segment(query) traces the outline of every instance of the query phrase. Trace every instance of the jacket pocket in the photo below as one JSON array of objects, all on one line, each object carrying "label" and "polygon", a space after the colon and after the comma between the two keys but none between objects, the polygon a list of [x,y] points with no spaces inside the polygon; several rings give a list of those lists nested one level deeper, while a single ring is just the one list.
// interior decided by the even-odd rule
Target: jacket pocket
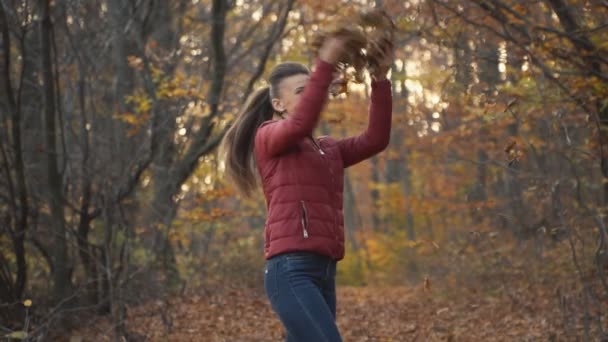
[{"label": "jacket pocket", "polygon": [[301,220],[303,235],[304,239],[309,237],[308,228],[308,215],[305,203],[302,199],[301,204]]}]

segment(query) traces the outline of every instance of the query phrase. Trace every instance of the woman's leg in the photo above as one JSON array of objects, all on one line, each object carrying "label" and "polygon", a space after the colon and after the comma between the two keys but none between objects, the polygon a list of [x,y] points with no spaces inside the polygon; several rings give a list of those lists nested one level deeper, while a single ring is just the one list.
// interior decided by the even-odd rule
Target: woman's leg
[{"label": "woman's leg", "polygon": [[290,253],[273,258],[267,262],[265,278],[265,289],[273,309],[278,315],[287,331],[288,341],[293,342],[299,341],[306,342],[310,341],[333,342],[342,341],[335,320],[335,307],[333,313],[322,292],[320,286],[324,279],[327,271],[327,265],[330,260],[324,257],[307,253]]},{"label": "woman's leg", "polygon": [[327,266],[326,276],[323,280],[321,284],[321,291],[324,298],[335,320],[336,318],[336,287],[335,283],[336,267],[336,261],[331,261]]}]

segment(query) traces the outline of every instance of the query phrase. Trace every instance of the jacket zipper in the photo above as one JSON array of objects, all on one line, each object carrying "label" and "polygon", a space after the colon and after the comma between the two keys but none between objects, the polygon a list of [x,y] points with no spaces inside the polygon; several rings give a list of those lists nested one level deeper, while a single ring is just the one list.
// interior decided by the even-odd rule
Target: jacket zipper
[{"label": "jacket zipper", "polygon": [[[330,189],[333,194],[334,189],[335,177],[335,176],[330,164],[329,163],[324,157],[322,157],[328,168],[331,176],[330,179]],[[314,144],[318,147],[319,150],[321,155],[325,155],[325,153],[321,148],[319,144],[313,139]],[[336,216],[334,213],[333,218],[333,223],[334,229],[335,229],[336,229],[337,223]],[[335,237],[337,239],[338,239],[337,232],[334,230]]]},{"label": "jacket zipper", "polygon": [[309,235],[307,228],[308,224],[308,219],[307,210],[304,202],[302,199],[301,203],[302,211],[302,218],[301,220],[303,232],[303,237],[308,239]]},{"label": "jacket zipper", "polygon": [[[334,179],[334,173],[328,161],[323,157],[322,157],[328,168],[331,176],[330,181],[331,183],[330,188],[333,193],[335,180]],[[321,155],[324,157],[325,153],[315,139],[311,137],[311,139],[314,145],[318,150]],[[334,232],[336,240],[338,239],[338,236],[336,228],[337,226],[337,218],[335,214],[333,216],[333,220]],[[307,236],[307,233],[304,235]]]},{"label": "jacket zipper", "polygon": [[[302,218],[303,237],[308,239],[309,235],[307,228],[308,222],[308,217],[305,203],[302,199],[301,204],[303,213]],[[314,146],[322,156],[326,154],[325,153],[320,146],[313,137],[309,137]],[[332,191],[334,186],[334,175],[333,171],[329,165],[326,165],[329,169],[331,176],[331,185]],[[334,227],[336,226],[336,217],[337,216],[333,215]],[[327,162],[324,157],[322,158],[326,164]],[[336,237],[337,240],[337,234]]]},{"label": "jacket zipper", "polygon": [[325,155],[325,152],[321,149],[320,145],[316,142],[314,138],[311,137],[311,140],[313,144],[318,150],[321,155]]}]

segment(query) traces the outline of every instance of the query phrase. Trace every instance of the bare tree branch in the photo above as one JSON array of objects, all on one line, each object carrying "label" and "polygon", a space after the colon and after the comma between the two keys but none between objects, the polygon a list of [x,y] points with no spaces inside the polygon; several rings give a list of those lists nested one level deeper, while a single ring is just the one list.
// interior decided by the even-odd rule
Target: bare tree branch
[{"label": "bare tree branch", "polygon": [[289,0],[283,9],[283,11],[279,19],[272,29],[270,36],[267,41],[265,48],[262,53],[258,67],[249,81],[245,89],[244,94],[242,98],[244,102],[251,92],[255,83],[262,75],[265,68],[266,62],[273,47],[283,31],[286,25],[288,16],[292,9],[295,0]]}]

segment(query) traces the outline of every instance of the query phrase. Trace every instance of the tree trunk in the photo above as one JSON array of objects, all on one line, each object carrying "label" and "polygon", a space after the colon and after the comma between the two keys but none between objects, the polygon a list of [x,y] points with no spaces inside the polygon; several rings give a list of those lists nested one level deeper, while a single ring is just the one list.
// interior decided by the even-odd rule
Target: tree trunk
[{"label": "tree trunk", "polygon": [[129,44],[128,37],[126,30],[128,21],[127,4],[121,0],[108,0],[108,6],[110,13],[110,20],[114,29],[112,43],[113,58],[116,71],[114,76],[113,89],[114,93],[113,96],[116,106],[115,110],[122,112],[128,111],[125,101],[125,96],[129,94],[133,88],[133,70],[129,67],[127,59],[128,55],[133,53],[133,48],[128,48],[134,44]]},{"label": "tree trunk", "polygon": [[[411,199],[413,195],[411,180],[411,171],[408,164],[408,153],[404,152],[402,183],[403,194]],[[414,216],[411,207],[410,203],[406,203],[407,208],[405,208],[405,226],[407,234],[409,240],[413,241],[416,240],[416,236],[414,224]]]},{"label": "tree trunk", "polygon": [[[486,212],[478,207],[488,198],[486,187],[488,179],[487,171],[488,156],[485,145],[489,138],[489,132],[484,119],[480,118],[479,140],[478,141],[476,179],[471,196],[473,206],[472,211],[473,224],[478,224],[482,222],[486,216]],[[494,91],[500,81],[499,64],[499,53],[497,44],[487,38],[484,40],[482,36],[478,41],[476,52],[479,66],[478,77],[480,82],[484,89],[485,98],[489,101],[495,96]],[[482,105],[487,105],[483,102]]]},{"label": "tree trunk", "polygon": [[[2,33],[3,49],[4,58],[0,74],[4,75],[4,81],[0,88],[3,89],[2,93],[6,94],[6,98],[2,100],[8,108],[11,119],[12,137],[12,150],[14,154],[14,176],[16,179],[16,189],[12,190],[12,204],[14,220],[14,228],[12,232],[13,247],[17,265],[17,272],[14,287],[14,298],[18,300],[22,297],[27,281],[27,266],[25,248],[26,231],[28,223],[28,215],[29,207],[27,189],[25,178],[25,169],[23,155],[21,132],[21,115],[20,108],[17,108],[16,98],[11,79],[11,42],[7,18],[3,6],[0,6],[0,16]],[[13,183],[6,153],[3,148],[2,152],[5,160],[7,175],[7,180],[13,189]]]},{"label": "tree trunk", "polygon": [[380,182],[380,172],[378,164],[379,164],[378,156],[371,157],[371,179],[373,187],[370,193],[371,197],[371,205],[372,211],[371,213],[373,230],[378,231],[384,231],[383,223],[379,211],[379,191],[375,188]]},{"label": "tree trunk", "polygon": [[70,272],[67,241],[62,194],[63,185],[58,163],[57,135],[58,133],[55,120],[55,87],[51,55],[51,30],[53,29],[50,16],[50,0],[40,0],[41,16],[40,27],[41,43],[40,50],[41,54],[44,107],[43,116],[45,127],[44,134],[45,138],[46,170],[48,186],[47,193],[47,200],[50,210],[54,237],[53,242],[53,258],[54,262],[53,289],[54,301],[59,302],[67,298],[70,288]]}]

